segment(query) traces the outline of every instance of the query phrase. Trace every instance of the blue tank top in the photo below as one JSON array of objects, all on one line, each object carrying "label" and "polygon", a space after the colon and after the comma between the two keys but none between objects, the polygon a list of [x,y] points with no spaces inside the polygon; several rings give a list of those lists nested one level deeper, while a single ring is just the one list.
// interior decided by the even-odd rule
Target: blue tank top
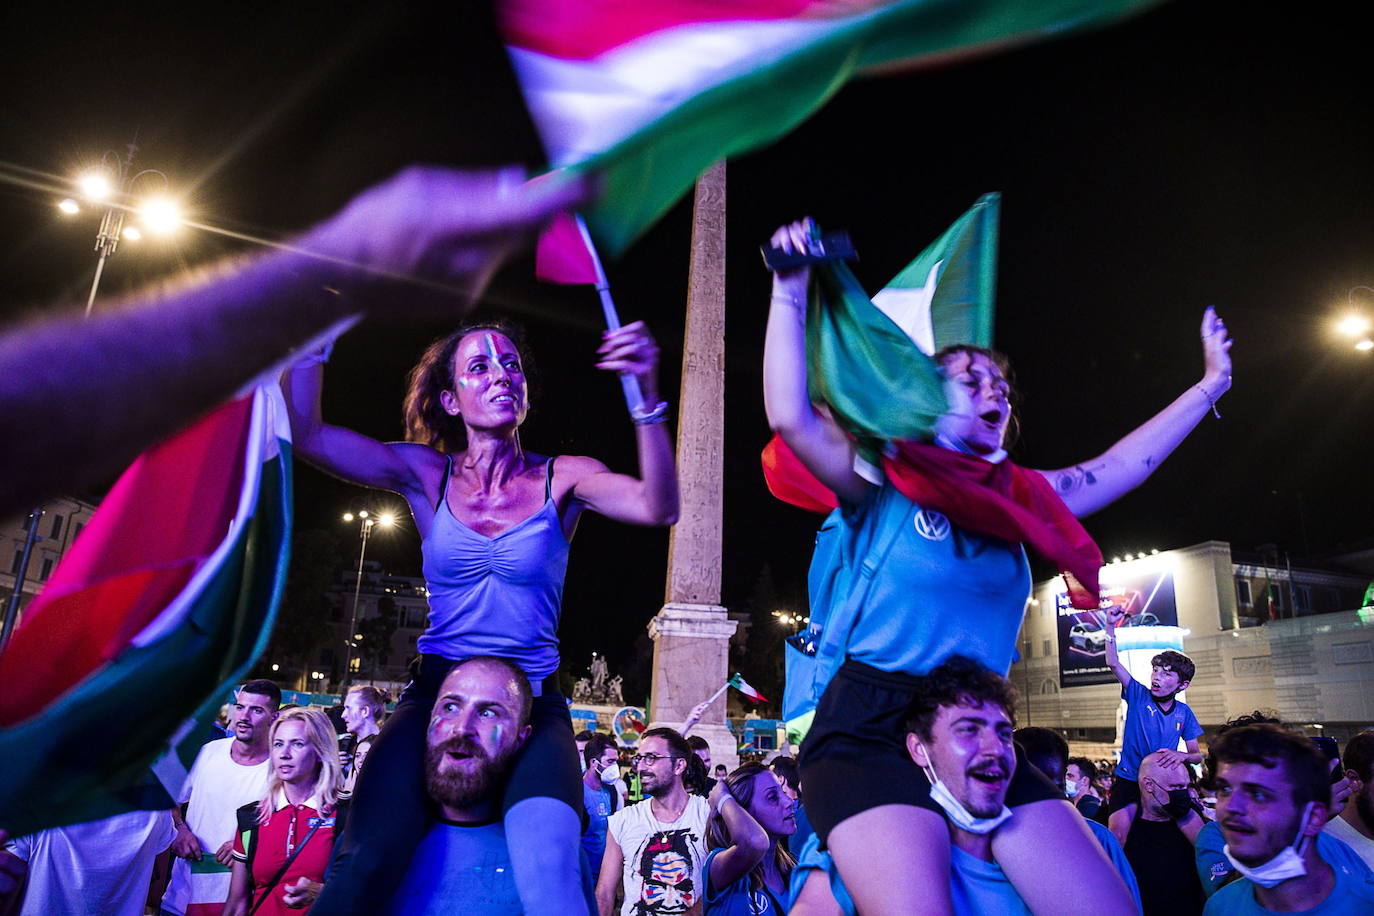
[{"label": "blue tank top", "polygon": [[1004,676],[1008,672],[1031,584],[1029,566],[1023,546],[960,528],[941,513],[920,508],[890,484],[874,487],[862,504],[843,507],[843,518],[853,539],[850,556],[865,557],[886,513],[898,513],[903,524],[886,558],[876,570],[868,597],[849,636],[848,656],[882,670],[922,676],[954,654],[963,654]]},{"label": "blue tank top", "polygon": [[548,460],[545,501],[540,509],[511,528],[489,539],[459,521],[447,506],[446,491],[452,464],[451,457],[430,534],[422,544],[423,571],[429,594],[429,627],[417,641],[417,650],[455,660],[477,655],[493,655],[514,660],[534,683],[556,672],[559,662],[557,631],[569,547],[551,491],[554,459]]}]

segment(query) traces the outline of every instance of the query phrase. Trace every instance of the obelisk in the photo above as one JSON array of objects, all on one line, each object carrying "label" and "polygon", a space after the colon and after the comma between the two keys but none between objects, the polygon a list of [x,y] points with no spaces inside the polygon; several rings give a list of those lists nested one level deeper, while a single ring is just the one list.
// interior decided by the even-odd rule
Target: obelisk
[{"label": "obelisk", "polygon": [[[693,707],[715,693],[728,679],[729,640],[737,627],[721,604],[725,276],[725,162],[719,162],[703,173],[696,186],[676,450],[681,492],[681,516],[671,532],[664,606],[647,626],[654,646],[650,723],[680,726]],[[732,769],[738,762],[736,741],[725,725],[725,695],[720,696],[692,731],[710,743],[713,764],[722,762]]]}]

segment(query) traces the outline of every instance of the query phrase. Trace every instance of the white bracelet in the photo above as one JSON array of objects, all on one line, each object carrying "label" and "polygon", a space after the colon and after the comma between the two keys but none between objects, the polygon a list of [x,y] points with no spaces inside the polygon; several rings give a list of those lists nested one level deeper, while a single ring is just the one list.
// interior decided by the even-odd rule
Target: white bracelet
[{"label": "white bracelet", "polygon": [[799,300],[793,297],[774,292],[770,297],[770,302],[777,302],[788,305],[796,309],[800,309],[804,308],[806,304],[804,300]]},{"label": "white bracelet", "polygon": [[630,411],[631,418],[635,425],[650,425],[662,423],[666,421],[670,406],[667,401],[660,401],[651,409],[641,408]]},{"label": "white bracelet", "polygon": [[1203,393],[1208,402],[1212,412],[1216,418],[1220,419],[1221,415],[1218,410],[1216,405],[1216,401],[1210,393],[1198,383],[1192,386]]}]

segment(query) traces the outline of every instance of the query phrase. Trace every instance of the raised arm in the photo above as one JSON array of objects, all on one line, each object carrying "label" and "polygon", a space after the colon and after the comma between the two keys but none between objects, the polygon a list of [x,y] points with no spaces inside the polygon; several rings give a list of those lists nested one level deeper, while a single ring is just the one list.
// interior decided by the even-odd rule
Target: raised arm
[{"label": "raised arm", "polygon": [[413,443],[383,443],[355,431],[325,423],[322,416],[321,399],[323,380],[323,360],[312,353],[296,363],[283,375],[282,384],[291,424],[293,453],[324,471],[352,483],[402,493],[414,506],[416,496],[424,497],[425,480],[441,472],[445,460],[431,448]]},{"label": "raised arm", "polygon": [[1204,377],[1157,414],[1128,434],[1099,456],[1071,467],[1039,472],[1047,478],[1074,514],[1082,517],[1101,509],[1140,485],[1174,450],[1209,412],[1215,411],[1216,403],[1231,387],[1231,344],[1224,322],[1210,305],[1204,313],[1200,330],[1204,357]]},{"label": "raised arm", "polygon": [[658,348],[644,323],[638,321],[614,331],[608,331],[599,350],[598,369],[632,374],[639,383],[644,402],[644,414],[634,418],[640,478],[613,472],[600,462],[589,458],[576,458],[560,463],[559,469],[575,473],[572,496],[588,508],[616,521],[637,525],[658,526],[675,524],[679,513],[679,491],[672,444],[666,423],[668,406],[660,401],[657,383]]},{"label": "raised arm", "polygon": [[[413,168],[355,198],[345,209],[291,246],[222,264],[158,290],[141,292],[120,308],[103,304],[85,321],[79,309],[0,333],[0,414],[12,432],[0,454],[0,518],[63,489],[79,489],[104,482],[146,448],[217,404],[300,345],[347,317],[384,303],[388,316],[409,317],[462,314],[507,256],[558,212],[587,197],[587,185],[521,184],[519,172],[466,173],[429,168]],[[377,296],[381,281],[411,280],[404,296]]]},{"label": "raised arm", "polygon": [[[766,337],[763,369],[765,408],[770,426],[818,480],[847,502],[860,502],[870,485],[853,471],[855,453],[851,442],[834,422],[814,411],[808,394],[805,328],[810,271],[806,268],[774,274]],[[778,229],[769,241],[773,246],[795,251],[805,249],[810,237],[811,223],[808,219]]]},{"label": "raised arm", "polygon": [[1121,661],[1118,652],[1116,631],[1119,624],[1124,620],[1125,610],[1118,605],[1114,604],[1102,612],[1105,628],[1106,656],[1107,663],[1123,687],[1128,686],[1133,679],[1129,671]]},{"label": "raised arm", "polygon": [[709,886],[717,891],[728,887],[755,867],[769,850],[770,840],[768,833],[730,793],[724,780],[719,780],[713,788],[708,799],[715,814],[722,819],[733,844],[717,853],[711,861]]}]

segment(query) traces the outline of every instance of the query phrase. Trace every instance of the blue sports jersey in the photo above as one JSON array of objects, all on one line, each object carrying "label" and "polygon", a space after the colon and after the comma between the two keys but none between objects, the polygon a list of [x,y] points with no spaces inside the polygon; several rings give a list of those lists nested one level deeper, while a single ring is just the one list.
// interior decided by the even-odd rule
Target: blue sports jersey
[{"label": "blue sports jersey", "polygon": [[[1224,853],[1225,839],[1219,824],[1214,821],[1205,824],[1200,831],[1195,843],[1195,856],[1196,868],[1205,893],[1210,897],[1223,887],[1234,871]],[[1374,882],[1374,873],[1356,851],[1337,837],[1323,831],[1317,834],[1317,853],[1339,873],[1345,873],[1366,882]]]},{"label": "blue sports jersey", "polygon": [[1115,776],[1137,781],[1137,772],[1142,759],[1155,751],[1176,749],[1180,739],[1186,741],[1195,739],[1203,734],[1203,729],[1188,705],[1176,699],[1171,710],[1167,714],[1161,710],[1146,686],[1133,679],[1121,691],[1127,705],[1121,758],[1115,769]]},{"label": "blue sports jersey", "polygon": [[1001,539],[974,533],[953,524],[943,513],[922,509],[889,484],[874,488],[862,503],[844,508],[844,521],[853,536],[852,556],[864,557],[888,514],[903,516],[901,531],[874,576],[867,599],[849,635],[848,656],[882,670],[923,675],[955,654],[968,656],[1001,675],[1008,673],[1032,580],[1024,548]]},{"label": "blue sports jersey", "polygon": [[[1349,873],[1337,868],[1335,872],[1335,886],[1325,900],[1314,907],[1300,911],[1306,916],[1367,916],[1374,911],[1374,880]],[[1242,878],[1216,892],[1208,901],[1203,916],[1277,916],[1276,912],[1263,907],[1254,898],[1255,885],[1247,879]]]},{"label": "blue sports jersey", "polygon": [[[988,913],[1003,916],[1030,916],[1030,912],[997,864],[981,860],[951,844],[950,889],[954,916],[983,916]],[[818,838],[813,835],[803,847],[791,877],[789,892],[789,909],[794,906],[808,877],[816,870],[827,876],[830,889],[844,916],[855,916],[857,909],[829,853],[820,851]]]}]

